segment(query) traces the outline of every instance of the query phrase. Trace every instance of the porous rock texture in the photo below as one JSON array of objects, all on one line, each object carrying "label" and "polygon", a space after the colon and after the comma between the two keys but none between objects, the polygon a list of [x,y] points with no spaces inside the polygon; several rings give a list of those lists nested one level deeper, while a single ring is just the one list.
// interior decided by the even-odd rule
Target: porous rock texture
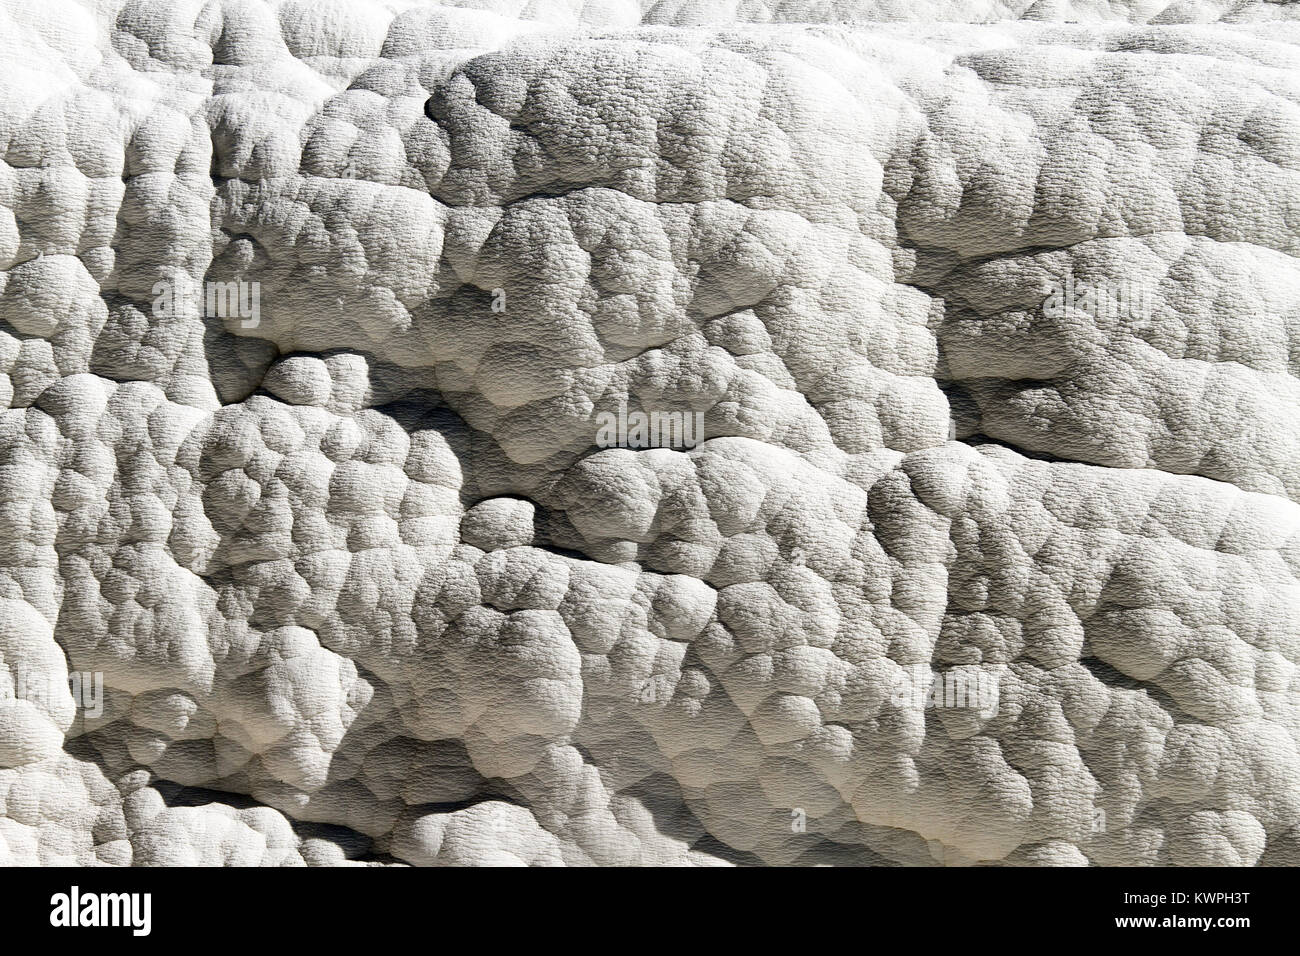
[{"label": "porous rock texture", "polygon": [[[445,4],[393,0],[3,0],[0,16],[0,733],[0,864],[1300,864],[1300,6],[1254,0],[487,0]],[[693,447],[598,448],[596,417],[623,408],[703,413],[704,440]],[[1152,306],[1143,322],[1042,305],[1065,275],[1143,284]],[[996,677],[1000,696],[991,711],[913,705],[892,692],[916,668]],[[202,283],[257,283],[260,315],[211,315]],[[60,683],[71,673],[103,674],[102,708],[88,708]],[[54,674],[59,692],[32,699],[16,674]]]}]

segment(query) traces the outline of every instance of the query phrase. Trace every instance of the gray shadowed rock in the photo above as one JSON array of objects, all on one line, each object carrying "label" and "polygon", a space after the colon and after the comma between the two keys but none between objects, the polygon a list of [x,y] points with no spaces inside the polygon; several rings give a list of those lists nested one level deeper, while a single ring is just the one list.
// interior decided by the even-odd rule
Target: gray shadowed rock
[{"label": "gray shadowed rock", "polygon": [[0,0],[0,864],[448,865],[495,864],[1300,865],[1300,4],[1134,0],[699,0],[452,3]]}]

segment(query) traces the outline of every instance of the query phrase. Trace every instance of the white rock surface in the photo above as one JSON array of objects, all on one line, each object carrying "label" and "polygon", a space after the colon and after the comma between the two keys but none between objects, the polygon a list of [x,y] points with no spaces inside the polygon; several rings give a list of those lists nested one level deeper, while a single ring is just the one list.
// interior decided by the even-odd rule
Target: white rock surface
[{"label": "white rock surface", "polygon": [[[611,0],[327,0],[1,0],[0,5],[0,819],[0,863],[280,865],[409,864],[1300,864],[1300,5],[1248,0]],[[602,414],[701,414],[703,441],[600,448]],[[1067,276],[1080,283],[1126,282],[1146,296],[1140,316],[1045,300]],[[997,688],[989,708],[950,706],[897,693],[916,673]],[[204,282],[258,290],[257,310],[212,314]],[[70,674],[103,678],[97,704],[67,692]]]}]

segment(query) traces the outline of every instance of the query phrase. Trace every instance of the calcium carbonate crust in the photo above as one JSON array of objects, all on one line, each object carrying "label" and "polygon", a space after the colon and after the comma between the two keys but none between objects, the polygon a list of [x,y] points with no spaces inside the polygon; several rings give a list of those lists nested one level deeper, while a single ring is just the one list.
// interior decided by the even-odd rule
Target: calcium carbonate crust
[{"label": "calcium carbonate crust", "polygon": [[[434,4],[361,0],[3,0],[0,15],[0,749],[0,864],[1300,864],[1300,30],[1297,5],[1233,0],[835,0],[503,0]],[[702,415],[704,440],[693,448],[600,448],[597,419],[630,408]],[[1123,276],[1151,296],[1143,321],[1043,307],[1045,290],[1068,273],[1082,281]],[[893,692],[915,670],[997,681],[991,709],[915,707]],[[258,315],[209,315],[203,282],[259,289]],[[97,715],[68,690],[69,674],[103,675]]]}]

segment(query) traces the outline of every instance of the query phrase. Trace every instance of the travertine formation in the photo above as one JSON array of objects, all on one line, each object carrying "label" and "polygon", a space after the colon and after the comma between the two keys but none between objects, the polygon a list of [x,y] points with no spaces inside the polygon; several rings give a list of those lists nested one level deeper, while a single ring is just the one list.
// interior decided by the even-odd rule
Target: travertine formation
[{"label": "travertine formation", "polygon": [[[460,3],[354,0],[5,0],[0,7],[0,625],[0,863],[211,864],[1300,864],[1300,6],[1256,0],[486,0]],[[597,441],[600,416],[703,422],[701,440]]]}]

